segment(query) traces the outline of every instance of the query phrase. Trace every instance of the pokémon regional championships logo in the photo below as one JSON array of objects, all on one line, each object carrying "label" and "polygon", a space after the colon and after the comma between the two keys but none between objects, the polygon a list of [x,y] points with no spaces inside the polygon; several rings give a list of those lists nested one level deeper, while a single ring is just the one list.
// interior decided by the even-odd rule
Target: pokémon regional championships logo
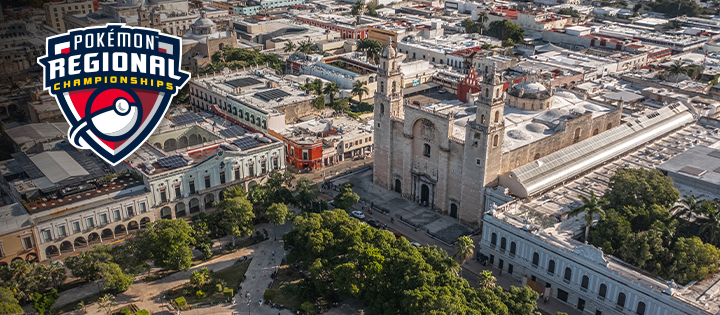
[{"label": "pok\u00e9mon regional championships logo", "polygon": [[143,144],[155,129],[165,114],[172,98],[190,78],[189,73],[180,70],[181,56],[181,38],[161,33],[157,30],[135,27],[128,27],[123,24],[108,24],[104,26],[73,30],[68,33],[47,38],[45,56],[38,58],[38,62],[44,67],[44,86],[56,99],[70,127],[68,137],[71,144],[80,149],[90,149],[112,165],[118,164]]}]

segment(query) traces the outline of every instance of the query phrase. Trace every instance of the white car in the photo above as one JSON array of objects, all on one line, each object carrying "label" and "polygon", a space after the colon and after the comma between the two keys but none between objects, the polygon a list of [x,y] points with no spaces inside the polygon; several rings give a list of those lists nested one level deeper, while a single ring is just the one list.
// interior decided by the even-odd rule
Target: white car
[{"label": "white car", "polygon": [[364,219],[365,217],[365,215],[360,211],[352,211],[351,213],[353,217],[360,219]]},{"label": "white car", "polygon": [[444,94],[448,92],[446,89],[441,89],[439,90],[438,91],[439,94]]},{"label": "white car", "polygon": [[423,246],[419,243],[417,242],[416,242],[410,242],[409,245],[419,247]]}]

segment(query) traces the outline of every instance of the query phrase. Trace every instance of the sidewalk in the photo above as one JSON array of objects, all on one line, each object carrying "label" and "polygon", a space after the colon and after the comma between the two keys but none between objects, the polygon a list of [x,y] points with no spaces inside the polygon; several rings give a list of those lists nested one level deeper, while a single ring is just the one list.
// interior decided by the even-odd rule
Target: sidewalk
[{"label": "sidewalk", "polygon": [[[170,314],[167,303],[163,303],[163,293],[167,290],[181,285],[189,280],[190,272],[205,267],[213,271],[225,269],[233,265],[237,259],[246,256],[252,257],[252,262],[246,273],[248,279],[242,283],[243,292],[250,291],[252,301],[258,301],[271,281],[270,275],[279,265],[284,253],[282,241],[275,241],[271,239],[239,250],[235,252],[195,266],[188,271],[178,272],[165,278],[148,283],[137,279],[128,290],[116,296],[115,302],[121,307],[133,303],[141,309],[145,309],[154,314]],[[63,306],[98,292],[98,283],[91,283],[84,286],[61,292],[55,307]],[[242,303],[243,308],[238,304],[234,306],[228,303],[217,306],[182,312],[186,314],[230,314],[235,311],[247,310],[247,303],[236,293],[236,299],[237,303]],[[276,315],[278,310],[263,306],[262,309],[253,310],[254,314]],[[274,234],[276,227],[270,223],[255,226],[257,230],[267,229],[270,236]],[[286,221],[285,225],[277,227],[279,236],[290,230],[292,223]],[[88,314],[102,314],[96,302],[88,307]],[[68,313],[80,315],[79,310]],[[282,314],[291,314],[287,310]],[[276,253],[274,257],[272,253],[273,249]]]}]

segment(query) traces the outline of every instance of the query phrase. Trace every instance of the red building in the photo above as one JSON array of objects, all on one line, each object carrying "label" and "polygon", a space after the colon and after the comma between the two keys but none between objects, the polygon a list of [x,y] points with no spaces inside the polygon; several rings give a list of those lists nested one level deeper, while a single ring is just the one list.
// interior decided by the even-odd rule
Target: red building
[{"label": "red building", "polygon": [[315,137],[310,137],[295,141],[284,137],[284,141],[286,145],[286,159],[287,165],[291,165],[299,170],[305,170],[307,169],[312,170],[320,168],[323,166],[323,144],[322,139]]},{"label": "red building", "polygon": [[350,24],[342,23],[337,22],[339,21],[325,21],[308,18],[300,16],[296,16],[295,20],[302,23],[319,27],[339,32],[341,34],[341,38],[356,39],[363,39],[367,38],[368,26],[357,27]]}]

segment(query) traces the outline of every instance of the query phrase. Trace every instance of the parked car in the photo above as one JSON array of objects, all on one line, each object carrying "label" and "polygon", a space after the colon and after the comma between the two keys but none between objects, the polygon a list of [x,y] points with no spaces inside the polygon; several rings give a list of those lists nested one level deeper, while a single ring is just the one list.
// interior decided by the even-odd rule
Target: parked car
[{"label": "parked car", "polygon": [[416,100],[417,101],[413,101],[413,104],[416,105],[420,106],[422,104],[420,102]]},{"label": "parked car", "polygon": [[439,94],[444,94],[448,92],[446,89],[441,89],[439,90],[438,91]]},{"label": "parked car", "polygon": [[409,244],[412,246],[419,247],[423,246],[419,243],[417,242],[411,242]]},{"label": "parked car", "polygon": [[367,221],[368,224],[373,227],[379,229],[386,229],[387,227],[388,226],[384,224],[375,219],[371,219]]},{"label": "parked car", "polygon": [[351,214],[354,217],[360,219],[364,219],[365,217],[365,215],[360,211],[352,211]]}]

